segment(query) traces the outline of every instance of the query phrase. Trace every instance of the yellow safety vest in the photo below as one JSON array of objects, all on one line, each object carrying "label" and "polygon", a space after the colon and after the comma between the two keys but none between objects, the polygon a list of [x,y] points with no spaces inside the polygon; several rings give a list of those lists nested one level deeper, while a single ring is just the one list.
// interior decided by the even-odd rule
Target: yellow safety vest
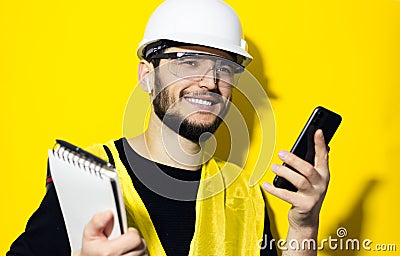
[{"label": "yellow safety vest", "polygon": [[[248,178],[239,167],[233,164],[211,158],[207,163],[203,164],[200,183],[196,203],[196,210],[195,231],[190,246],[189,256],[206,256],[213,255],[217,256],[228,255],[259,255],[260,251],[258,244],[263,235],[265,203],[259,186],[249,187]],[[127,214],[128,226],[137,228],[146,242],[149,254],[153,256],[166,256],[166,255],[144,203],[139,196],[125,167],[120,158],[114,142],[110,141],[106,144],[112,153],[120,179]],[[106,160],[109,159],[102,145],[98,144],[88,148],[90,152]],[[231,184],[224,189],[220,189],[228,180]],[[221,192],[215,194],[216,189]]]}]

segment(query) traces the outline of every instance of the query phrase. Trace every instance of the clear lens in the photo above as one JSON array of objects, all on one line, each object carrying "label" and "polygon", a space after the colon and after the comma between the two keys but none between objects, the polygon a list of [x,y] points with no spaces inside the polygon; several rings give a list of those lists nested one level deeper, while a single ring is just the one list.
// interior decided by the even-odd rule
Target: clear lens
[{"label": "clear lens", "polygon": [[234,62],[228,60],[220,57],[210,55],[204,56],[195,55],[193,56],[183,56],[176,59],[172,60],[168,63],[169,67],[169,71],[174,75],[178,77],[192,80],[196,81],[200,80],[204,78],[212,78],[216,84],[223,86],[224,85],[235,86],[240,76],[243,71],[243,67]]}]

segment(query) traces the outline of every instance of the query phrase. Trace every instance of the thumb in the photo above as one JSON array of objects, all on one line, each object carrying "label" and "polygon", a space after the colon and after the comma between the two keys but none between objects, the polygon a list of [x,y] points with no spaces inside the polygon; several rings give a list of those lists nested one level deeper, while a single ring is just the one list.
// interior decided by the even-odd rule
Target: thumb
[{"label": "thumb", "polygon": [[326,144],[325,141],[323,133],[321,129],[318,129],[315,133],[314,137],[315,143],[315,167],[318,169],[324,169],[324,170],[328,169],[327,163],[328,155],[328,149]]},{"label": "thumb", "polygon": [[113,228],[114,222],[113,214],[112,211],[107,211],[95,214],[86,226],[84,230],[84,239],[101,238],[106,238],[110,235]]}]

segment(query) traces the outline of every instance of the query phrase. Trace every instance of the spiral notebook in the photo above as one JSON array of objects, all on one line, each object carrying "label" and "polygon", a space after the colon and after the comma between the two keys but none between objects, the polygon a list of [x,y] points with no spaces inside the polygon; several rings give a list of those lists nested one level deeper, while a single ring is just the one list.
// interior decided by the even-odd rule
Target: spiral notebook
[{"label": "spiral notebook", "polygon": [[96,213],[111,209],[114,215],[114,224],[112,232],[108,239],[115,238],[126,232],[127,227],[126,214],[118,177],[116,170],[111,164],[65,141],[57,140],[55,147],[48,151],[50,170],[60,204],[65,223],[72,252],[75,253],[81,249],[82,238],[84,227]]}]

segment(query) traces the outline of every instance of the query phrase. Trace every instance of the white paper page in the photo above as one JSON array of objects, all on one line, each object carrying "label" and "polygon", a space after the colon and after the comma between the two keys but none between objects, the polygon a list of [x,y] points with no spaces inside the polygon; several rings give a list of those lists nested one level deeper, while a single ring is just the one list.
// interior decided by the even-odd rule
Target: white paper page
[{"label": "white paper page", "polygon": [[[114,215],[114,227],[109,239],[115,238],[121,235],[115,201],[109,177],[104,177],[100,178],[98,174],[91,173],[87,170],[81,169],[75,165],[61,160],[54,154],[52,150],[48,150],[50,169],[64,218],[71,247],[73,254],[81,249],[83,230],[85,226],[96,213],[107,210],[112,210]],[[125,210],[121,213],[125,216]]]}]

